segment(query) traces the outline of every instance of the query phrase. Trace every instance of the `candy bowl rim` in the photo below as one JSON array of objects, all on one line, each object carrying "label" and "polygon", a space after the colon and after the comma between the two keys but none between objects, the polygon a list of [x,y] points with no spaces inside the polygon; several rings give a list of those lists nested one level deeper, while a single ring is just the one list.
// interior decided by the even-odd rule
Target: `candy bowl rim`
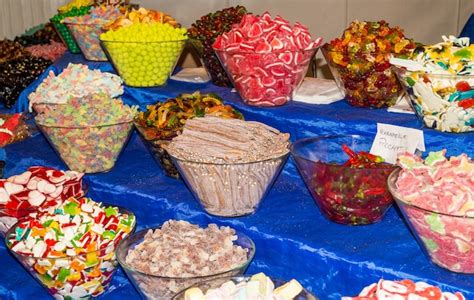
[{"label": "candy bowl rim", "polygon": [[[41,260],[54,260],[52,261],[61,260],[71,260],[77,257],[86,256],[87,254],[100,252],[106,250],[111,244],[107,245],[95,250],[74,255],[75,256],[67,256],[67,255],[59,257],[39,257],[31,255],[27,255],[15,252],[11,249],[11,245],[9,242],[9,238],[13,232],[18,226],[21,222],[23,221],[19,220],[5,233],[4,242],[7,249],[11,253],[16,257],[28,259]],[[118,242],[112,242],[113,248],[114,253],[121,241],[125,239],[129,236],[133,234],[136,228],[137,224],[137,219],[135,214],[129,209],[122,206],[117,205],[104,202],[100,202],[104,207],[111,206],[117,207],[121,213],[126,213],[134,217],[134,223],[132,228],[128,234]]]},{"label": "candy bowl rim", "polygon": [[[317,52],[321,47],[321,45],[317,45],[317,46],[307,49],[303,49],[289,50],[286,49],[282,51],[280,50],[272,50],[268,52],[260,53],[253,51],[237,50],[233,50],[229,51],[225,49],[218,49],[213,46],[212,47],[213,51],[214,50],[218,57],[219,57],[218,53],[233,54],[231,55],[240,54],[252,54],[261,56],[265,55],[274,54],[295,53],[303,53],[310,52],[314,51],[314,54],[310,57],[312,58]],[[223,64],[223,68],[226,69],[226,68]]]},{"label": "candy bowl rim", "polygon": [[221,162],[204,162],[196,160],[188,159],[184,159],[176,156],[172,154],[167,150],[168,153],[174,161],[179,162],[187,163],[191,163],[205,165],[227,166],[232,166],[247,165],[254,164],[263,163],[271,161],[283,160],[283,162],[284,162],[290,153],[291,142],[287,142],[289,143],[288,148],[286,152],[274,157],[266,158],[258,160],[247,162],[237,162],[233,163],[225,162],[219,163]]},{"label": "candy bowl rim", "polygon": [[174,43],[178,43],[183,42],[181,43],[186,43],[189,39],[188,37],[182,38],[184,39],[165,41],[130,41],[112,40],[108,40],[101,37],[99,37],[100,42],[105,48],[108,47],[104,44],[111,43],[130,44],[155,44]]},{"label": "candy bowl rim", "polygon": [[328,47],[331,45],[330,42],[326,42],[325,44],[321,45],[321,51],[324,52],[331,52],[347,54],[374,54],[374,53],[378,54],[389,55],[393,55],[394,53],[390,51],[372,50],[368,50],[352,52],[347,50],[345,51],[341,50],[329,49]]},{"label": "candy bowl rim", "polygon": [[404,72],[413,74],[414,73],[422,75],[425,75],[429,77],[438,77],[442,79],[452,79],[459,78],[474,79],[474,74],[462,74],[440,73],[432,73],[426,70],[409,70],[404,67],[391,64],[391,68],[393,71],[397,76],[401,75],[400,73]]},{"label": "candy bowl rim", "polygon": [[[343,134],[339,135],[326,135],[309,137],[296,140],[291,146],[290,149],[291,155],[295,158],[299,159],[313,163],[322,163],[328,165],[335,168],[346,169],[351,169],[355,173],[360,172],[364,172],[367,170],[386,170],[391,168],[376,167],[372,168],[351,168],[342,164],[338,163],[332,163],[324,161],[317,161],[298,154],[296,148],[302,144],[306,142],[311,142],[322,141],[331,139],[344,138],[357,138],[368,139],[368,137],[362,135],[354,134]],[[393,164],[387,163],[387,165],[393,168],[397,167]]]},{"label": "candy bowl rim", "polygon": [[[453,218],[468,220],[474,220],[474,216],[462,215],[455,215],[441,212],[434,210],[421,207],[412,203],[406,201],[403,196],[400,195],[396,186],[395,183],[399,175],[402,170],[401,168],[397,168],[388,176],[387,183],[388,189],[398,206],[405,206],[413,208],[428,214],[435,214],[448,217]],[[408,216],[407,219],[411,219]]]},{"label": "candy bowl rim", "polygon": [[[247,257],[246,261],[231,269],[208,275],[204,275],[183,277],[175,277],[156,275],[146,273],[135,268],[129,265],[126,261],[126,256],[131,248],[132,245],[135,244],[135,248],[138,244],[137,242],[130,244],[128,249],[124,249],[128,240],[135,238],[142,235],[139,240],[143,241],[144,235],[150,230],[154,230],[161,229],[162,226],[155,226],[153,227],[146,227],[139,231],[129,235],[120,241],[115,250],[116,258],[120,265],[124,270],[127,274],[130,271],[137,274],[142,277],[147,277],[156,279],[173,280],[180,280],[211,279],[231,272],[235,272],[241,270],[245,270],[250,264],[255,256],[256,250],[256,246],[254,241],[248,236],[240,231],[233,228],[231,228],[235,231],[235,235],[246,240],[250,245],[250,247],[244,249],[248,249]],[[122,258],[118,252],[123,248],[124,257]],[[134,281],[136,280],[132,279]]]},{"label": "candy bowl rim", "polygon": [[[181,290],[174,295],[170,300],[180,300],[184,299],[185,292],[191,288],[199,287],[206,284],[211,284],[215,281],[219,280],[219,281],[223,280],[232,281],[235,283],[248,282],[252,276],[258,274],[256,273],[252,275],[232,276],[227,276],[209,279],[204,281],[199,282],[187,288]],[[310,297],[309,300],[315,300],[319,299],[315,294],[309,291],[303,286],[303,290],[297,295],[295,299],[299,299],[301,297]],[[285,280],[264,274],[275,284],[275,288],[281,286],[291,280]],[[208,291],[203,291],[204,294]],[[214,288],[209,288],[212,289]]]},{"label": "candy bowl rim", "polygon": [[[35,121],[36,123],[40,128],[44,127],[49,128],[53,128],[74,129],[79,129],[96,128],[109,127],[127,124],[133,123],[133,119],[112,123],[106,123],[94,125],[85,125],[81,126],[77,125],[73,126],[68,126],[53,124],[47,124],[38,122],[35,117]],[[133,130],[133,125],[132,128]]]}]

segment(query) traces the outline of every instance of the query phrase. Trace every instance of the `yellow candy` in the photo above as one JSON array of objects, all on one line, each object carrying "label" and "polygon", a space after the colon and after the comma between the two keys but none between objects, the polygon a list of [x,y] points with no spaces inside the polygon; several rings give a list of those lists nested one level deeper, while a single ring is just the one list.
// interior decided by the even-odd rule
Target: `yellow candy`
[{"label": "yellow candy", "polygon": [[79,281],[81,278],[81,274],[76,272],[71,273],[67,278],[67,281]]}]

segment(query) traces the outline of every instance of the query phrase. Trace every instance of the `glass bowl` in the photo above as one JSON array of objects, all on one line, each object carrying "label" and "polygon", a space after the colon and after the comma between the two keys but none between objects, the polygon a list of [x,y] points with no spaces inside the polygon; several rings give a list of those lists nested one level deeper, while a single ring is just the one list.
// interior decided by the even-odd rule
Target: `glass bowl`
[{"label": "glass bowl", "polygon": [[[251,276],[237,276],[233,277],[228,277],[212,279],[207,281],[201,282],[193,286],[201,289],[204,294],[210,289],[214,289],[218,288],[223,284],[230,281],[234,283],[234,284],[238,284],[244,282],[248,282],[251,278]],[[304,288],[303,291],[294,298],[294,300],[315,300],[319,299]],[[185,293],[187,289],[185,289],[173,297],[172,300],[185,300]],[[275,288],[279,287],[287,282],[279,279],[270,278],[275,285]]]},{"label": "glass bowl", "polygon": [[[233,269],[220,273],[206,276],[188,277],[166,277],[153,275],[144,273],[135,269],[126,262],[126,257],[130,249],[133,249],[144,240],[145,235],[149,229],[145,229],[134,234],[123,240],[119,245],[116,252],[117,259],[130,280],[142,297],[144,299],[169,299],[178,292],[191,286],[199,282],[215,278],[229,276],[237,276],[243,274],[252,260],[255,254],[255,246],[252,240],[242,233],[236,232],[238,239],[233,243],[248,250],[248,260],[241,265]],[[150,228],[154,230],[159,228]]]},{"label": "glass bowl", "polygon": [[173,71],[180,56],[184,48],[186,40],[167,41],[159,42],[136,42],[112,41],[100,40],[107,54],[118,73],[124,81],[126,85],[133,87],[152,87],[165,85],[169,77]]},{"label": "glass bowl", "polygon": [[[461,133],[474,131],[474,75],[461,75],[433,74],[417,71],[408,71],[399,67],[393,66],[392,68],[397,75],[399,80],[409,96],[410,102],[415,111],[417,116],[421,119],[426,127],[435,129],[440,131]],[[469,84],[464,91],[458,91],[456,86],[462,82]]]},{"label": "glass bowl", "polygon": [[213,84],[224,87],[231,87],[233,86],[225,70],[219,60],[216,53],[213,51],[205,51],[204,47],[201,41],[197,39],[190,39],[190,43],[193,47],[206,71]]},{"label": "glass bowl", "polygon": [[403,93],[403,89],[400,85],[394,73],[390,68],[389,60],[391,53],[362,52],[351,53],[329,50],[327,43],[322,48],[323,57],[324,56],[339,89],[343,92],[348,103],[353,106],[379,108],[393,106]]},{"label": "glass bowl", "polygon": [[400,170],[398,169],[393,172],[388,179],[388,187],[418,243],[426,256],[435,264],[443,268],[454,272],[461,273],[474,274],[474,216],[449,215],[416,206],[405,200],[397,191],[396,183]]},{"label": "glass bowl", "polygon": [[325,217],[334,222],[347,225],[363,225],[370,224],[380,221],[393,203],[393,199],[387,187],[387,178],[396,166],[389,165],[378,168],[351,168],[343,164],[350,158],[342,151],[342,145],[346,143],[354,152],[369,151],[372,142],[370,138],[354,135],[326,136],[302,139],[295,142],[291,148],[291,152],[300,173],[313,198]]},{"label": "glass bowl", "polygon": [[60,37],[63,42],[67,47],[70,53],[77,54],[81,53],[81,51],[79,47],[76,43],[73,36],[71,34],[68,29],[66,25],[60,22],[51,20],[50,21]]},{"label": "glass bowl", "polygon": [[194,196],[208,214],[224,217],[235,217],[247,215],[254,213],[278,176],[286,161],[289,153],[286,153],[278,157],[246,163],[205,163],[197,161],[185,160],[176,157],[170,154],[175,165],[178,169],[181,176]]},{"label": "glass bowl", "polygon": [[52,125],[37,123],[38,127],[66,165],[71,170],[86,173],[91,173],[106,172],[113,168],[115,163],[128,140],[133,129],[133,120],[112,124],[106,124],[93,126],[73,127],[66,127],[58,125]]},{"label": "glass bowl", "polygon": [[292,99],[306,74],[310,63],[319,48],[295,51],[260,53],[237,51],[230,51],[214,50],[237,91],[243,100],[247,105],[258,106],[280,106],[285,104]]},{"label": "glass bowl", "polygon": [[104,33],[103,24],[90,24],[72,23],[64,22],[75,41],[79,47],[85,58],[90,61],[107,61],[107,57],[102,48],[100,42],[99,38],[100,34]]},{"label": "glass bowl", "polygon": [[[174,137],[178,135],[178,131],[175,133],[167,134],[167,138],[157,138],[157,132],[160,132],[156,128],[152,128],[148,129],[140,125],[136,122],[134,122],[136,128],[142,141],[147,148],[154,159],[163,170],[167,176],[177,179],[180,177],[177,168],[172,161],[171,157],[165,149],[164,146],[168,145]],[[154,134],[147,134],[149,129]]]},{"label": "glass bowl", "polygon": [[[120,241],[118,239],[106,247],[95,251],[74,256],[67,256],[59,258],[48,258],[28,256],[20,253],[16,253],[11,249],[12,245],[9,241],[11,236],[14,235],[17,226],[13,226],[7,233],[5,239],[5,243],[8,249],[13,255],[32,276],[56,299],[85,299],[97,296],[103,293],[108,287],[116,270],[118,265],[115,254],[115,249]],[[134,215],[133,213],[123,208],[119,207],[119,212]],[[136,221],[134,227],[131,232],[135,229]]]}]

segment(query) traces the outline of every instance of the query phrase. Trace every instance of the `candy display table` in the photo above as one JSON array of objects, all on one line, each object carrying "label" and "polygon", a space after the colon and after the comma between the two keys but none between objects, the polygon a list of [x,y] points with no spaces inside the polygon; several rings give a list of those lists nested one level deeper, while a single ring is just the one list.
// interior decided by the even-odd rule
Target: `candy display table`
[{"label": "candy display table", "polygon": [[[437,285],[446,290],[458,290],[464,293],[467,299],[474,299],[474,276],[451,273],[435,266],[424,256],[403,220],[397,208],[392,207],[382,221],[374,225],[354,227],[339,225],[326,220],[317,208],[296,169],[293,160],[289,159],[273,188],[254,215],[232,219],[212,217],[204,212],[182,181],[166,177],[135,133],[113,169],[107,173],[86,176],[90,182],[89,196],[96,200],[121,205],[136,213],[139,229],[158,225],[170,218],[182,219],[201,224],[212,222],[232,226],[250,236],[256,243],[256,256],[247,273],[263,271],[269,275],[285,279],[296,278],[307,288],[323,299],[338,299],[343,295],[355,295],[365,286],[381,278],[390,279],[408,278],[416,281],[421,280]],[[139,104],[143,108],[147,104],[181,93],[199,90],[206,92],[216,92],[242,112],[247,120],[256,120],[290,133],[292,141],[303,137],[344,133],[375,136],[377,122],[420,128],[421,124],[414,115],[389,113],[385,110],[372,110],[351,107],[342,101],[329,105],[312,105],[293,102],[278,108],[258,108],[245,106],[237,95],[229,89],[216,87],[210,84],[197,84],[183,83],[171,80],[166,87],[144,89],[126,88],[124,99],[128,104]],[[0,276],[0,299],[48,299],[47,292],[7,253],[3,241],[0,245],[0,264],[3,270]],[[38,134],[29,140],[6,147],[7,164],[5,172],[6,177],[22,172],[32,165],[43,165],[61,168],[66,168],[42,135]],[[431,130],[424,130],[427,151],[448,148],[448,155],[456,155],[464,152],[474,157],[474,134],[445,134]],[[100,299],[139,299],[138,294],[121,271],[114,278],[111,287]],[[67,54],[53,66],[56,71],[62,69],[69,61],[85,63],[80,57]],[[26,97],[39,82],[34,82],[21,96],[15,110],[27,108]],[[107,71],[112,70],[111,64],[94,62],[91,66]]]}]

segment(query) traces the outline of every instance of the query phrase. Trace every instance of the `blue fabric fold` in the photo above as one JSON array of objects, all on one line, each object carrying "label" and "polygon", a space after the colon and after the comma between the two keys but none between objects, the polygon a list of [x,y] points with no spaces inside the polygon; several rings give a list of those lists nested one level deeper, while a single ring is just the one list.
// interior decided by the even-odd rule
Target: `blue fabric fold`
[{"label": "blue fabric fold", "polygon": [[[408,279],[425,281],[439,286],[445,290],[463,292],[467,299],[474,299],[474,281],[472,276],[452,273],[434,265],[423,254],[397,208],[392,207],[381,222],[372,225],[355,227],[340,225],[329,221],[323,217],[310,195],[295,166],[293,159],[289,159],[272,189],[253,215],[234,219],[213,217],[205,213],[181,180],[169,179],[154,161],[135,132],[113,169],[108,173],[87,175],[90,185],[89,196],[94,199],[127,207],[137,215],[138,230],[159,225],[170,218],[187,220],[202,225],[212,222],[233,227],[249,235],[256,243],[256,256],[246,273],[262,272],[284,279],[296,278],[306,287],[322,299],[339,299],[343,295],[357,295],[363,287],[382,278],[389,279]],[[200,90],[204,92],[215,92],[242,112],[247,120],[256,120],[290,133],[292,141],[308,136],[336,134],[358,134],[371,137],[375,135],[377,122],[422,129],[422,123],[413,115],[390,113],[385,110],[355,108],[342,101],[327,105],[313,105],[295,102],[276,108],[259,108],[246,106],[237,94],[226,88],[217,87],[210,84],[192,84],[170,80],[165,87],[144,89],[125,87],[124,102],[139,105],[143,110],[147,104],[185,92]],[[47,293],[19,264],[5,249],[5,244],[0,242],[0,265],[5,271],[0,273],[0,299],[48,299]],[[25,171],[30,165],[44,165],[65,169],[64,165],[43,136],[39,134],[23,142],[7,146],[5,150],[8,158],[5,177]],[[429,129],[423,129],[428,152],[447,147],[449,155],[456,155],[464,152],[474,157],[474,134],[454,134],[442,133]],[[112,281],[111,286],[99,299],[140,299],[138,294],[120,269]],[[77,56],[67,55],[54,66],[60,71],[70,61],[85,63]],[[18,104],[19,110],[27,106],[27,92],[34,90],[34,83],[22,95],[23,99]],[[94,67],[111,71],[109,63],[93,63]]]}]

